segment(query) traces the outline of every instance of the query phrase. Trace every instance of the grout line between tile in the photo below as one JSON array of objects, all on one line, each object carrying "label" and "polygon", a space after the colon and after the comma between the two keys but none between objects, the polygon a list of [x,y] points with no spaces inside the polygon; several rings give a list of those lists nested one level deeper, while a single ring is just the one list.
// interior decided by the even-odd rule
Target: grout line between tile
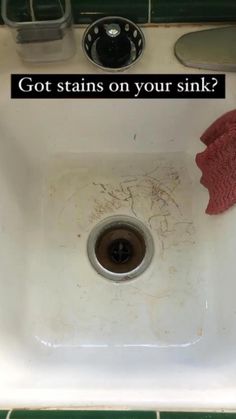
[{"label": "grout line between tile", "polygon": [[156,419],[160,419],[160,412],[157,412],[156,410]]},{"label": "grout line between tile", "polygon": [[10,419],[11,414],[13,411],[13,409],[9,410],[7,414],[5,419]]},{"label": "grout line between tile", "polygon": [[148,23],[151,23],[151,11],[152,3],[151,5],[152,0],[148,0]]}]

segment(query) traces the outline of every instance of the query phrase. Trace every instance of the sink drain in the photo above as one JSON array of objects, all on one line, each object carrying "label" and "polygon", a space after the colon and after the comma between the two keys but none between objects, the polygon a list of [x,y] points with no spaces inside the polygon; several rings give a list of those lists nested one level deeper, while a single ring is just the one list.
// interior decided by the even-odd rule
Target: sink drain
[{"label": "sink drain", "polygon": [[120,238],[122,239],[119,239],[113,240],[108,249],[108,255],[111,261],[118,264],[123,264],[128,262],[132,259],[133,255],[133,247],[130,241]]},{"label": "sink drain", "polygon": [[144,36],[140,28],[135,23],[125,18],[117,16],[110,16],[108,17],[104,17],[92,23],[85,31],[83,38],[82,44],[84,52],[88,59],[99,68],[109,71],[115,71],[124,70],[128,68],[138,61],[142,56],[145,44]]},{"label": "sink drain", "polygon": [[148,229],[139,221],[127,216],[122,217],[116,216],[104,220],[94,228],[90,234],[88,241],[88,254],[90,261],[98,273],[109,279],[116,281],[123,281],[131,279],[138,276],[147,268],[151,261],[154,249],[153,240]]}]

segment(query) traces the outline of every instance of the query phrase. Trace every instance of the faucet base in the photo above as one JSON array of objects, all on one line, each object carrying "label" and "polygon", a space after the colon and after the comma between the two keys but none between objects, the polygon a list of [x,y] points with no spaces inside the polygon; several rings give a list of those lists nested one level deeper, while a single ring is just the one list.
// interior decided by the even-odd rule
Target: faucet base
[{"label": "faucet base", "polygon": [[187,34],[178,39],[175,45],[175,54],[179,61],[186,66],[211,70],[236,72],[236,50],[235,46],[236,40],[236,26],[228,26],[230,27],[225,27],[193,32]]}]

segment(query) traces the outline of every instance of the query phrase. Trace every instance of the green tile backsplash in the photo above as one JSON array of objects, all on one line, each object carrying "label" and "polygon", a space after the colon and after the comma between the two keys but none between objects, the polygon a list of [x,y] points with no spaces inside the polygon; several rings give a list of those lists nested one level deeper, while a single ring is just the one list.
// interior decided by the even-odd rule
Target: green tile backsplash
[{"label": "green tile backsplash", "polygon": [[[111,15],[118,15],[126,17],[138,23],[179,22],[199,22],[236,21],[236,0],[128,0],[71,0],[74,19],[75,23],[89,23],[101,17]],[[30,0],[7,0],[13,3],[13,15],[19,18],[27,19],[27,4]],[[50,17],[55,5],[55,0],[40,0],[45,8],[45,12]],[[34,0],[36,5],[38,0]]]},{"label": "green tile backsplash", "polygon": [[222,21],[235,21],[236,17],[236,0],[152,0],[151,11],[151,16],[152,22],[192,22],[199,21],[197,22],[207,21],[211,22]]},{"label": "green tile backsplash", "polygon": [[72,4],[74,19],[76,23],[89,23],[99,18],[106,16],[113,15],[122,16],[130,19],[136,22],[140,23],[144,23],[148,21],[148,10],[149,0],[116,0],[118,1],[110,0],[72,0]]},{"label": "green tile backsplash", "polygon": [[[154,411],[101,411],[89,410],[85,411],[77,410],[14,410],[9,413],[9,419],[157,419],[160,414],[160,419],[236,419],[236,413],[214,413],[180,412],[162,412],[158,414]],[[5,410],[0,412],[0,419],[6,419],[8,412]]]},{"label": "green tile backsplash", "polygon": [[236,419],[236,413],[210,413],[190,412],[163,412],[161,413],[160,414],[160,419]]},{"label": "green tile backsplash", "polygon": [[[16,3],[16,0],[8,0],[8,6],[7,10],[8,16],[12,21],[17,21],[26,22],[31,19],[31,15],[30,4],[29,0],[21,0]],[[34,1],[34,13],[37,20],[46,20],[51,18],[54,19],[59,19],[62,14],[61,9],[58,4],[54,2],[50,3],[50,1],[46,0],[44,2],[40,1]],[[63,0],[61,0],[63,6],[64,8]]]},{"label": "green tile backsplash", "polygon": [[82,411],[78,410],[73,411],[69,410],[53,410],[55,411],[47,410],[15,410],[10,414],[10,419],[156,419],[156,412],[128,411]]}]

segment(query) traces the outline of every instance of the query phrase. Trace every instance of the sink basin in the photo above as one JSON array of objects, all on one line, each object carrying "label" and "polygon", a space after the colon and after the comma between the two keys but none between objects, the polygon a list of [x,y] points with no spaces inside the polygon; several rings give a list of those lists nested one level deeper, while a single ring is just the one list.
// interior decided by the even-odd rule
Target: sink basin
[{"label": "sink basin", "polygon": [[[91,73],[96,71],[80,53],[80,62],[76,56],[70,63],[47,67],[25,67],[16,57],[8,33],[1,28],[0,37],[1,68],[0,87],[1,130],[0,149],[0,334],[1,340],[0,363],[0,407],[94,407],[168,410],[235,409],[236,373],[235,350],[236,339],[235,264],[236,229],[234,208],[219,216],[205,215],[208,193],[199,183],[201,174],[194,162],[196,153],[204,149],[199,137],[214,119],[235,106],[235,92],[236,74],[227,75],[227,100],[13,100],[9,99],[10,73],[52,72],[65,73]],[[98,223],[111,216],[129,216],[141,221],[148,229],[153,238],[155,250],[151,264],[141,275],[131,281],[118,284],[99,275],[90,263],[87,253],[87,242],[90,232]],[[139,73],[188,72],[174,57],[172,48],[177,38],[192,28],[188,27],[165,28],[146,29],[147,48],[143,60],[131,71]],[[157,38],[162,39],[161,46],[156,43]]]}]

